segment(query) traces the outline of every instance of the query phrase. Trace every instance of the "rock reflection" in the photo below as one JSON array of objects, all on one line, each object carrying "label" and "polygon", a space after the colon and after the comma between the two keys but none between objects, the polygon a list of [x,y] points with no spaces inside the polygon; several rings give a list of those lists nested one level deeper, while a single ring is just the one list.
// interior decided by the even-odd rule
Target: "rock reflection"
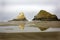
[{"label": "rock reflection", "polygon": [[49,27],[48,26],[44,26],[43,24],[43,26],[38,23],[32,23],[34,24],[29,24],[30,27],[36,27],[42,31],[44,31],[48,29]]},{"label": "rock reflection", "polygon": [[24,31],[25,25],[29,27],[35,27],[36,29],[36,27],[42,31],[44,31],[48,29],[49,27],[44,25],[40,25],[40,23],[35,23],[31,24],[30,22],[30,24],[26,23],[28,24],[22,23],[19,25],[19,27],[22,31],[23,29]]},{"label": "rock reflection", "polygon": [[50,27],[37,27],[42,31],[44,31],[48,29]]},{"label": "rock reflection", "polygon": [[21,23],[19,26],[20,29],[23,30],[24,30],[25,24],[26,23]]}]

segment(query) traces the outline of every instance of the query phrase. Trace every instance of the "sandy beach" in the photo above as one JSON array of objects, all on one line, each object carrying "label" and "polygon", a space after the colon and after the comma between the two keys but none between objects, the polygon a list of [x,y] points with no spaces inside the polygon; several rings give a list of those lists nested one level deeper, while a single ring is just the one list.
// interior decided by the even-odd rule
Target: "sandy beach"
[{"label": "sandy beach", "polygon": [[31,33],[28,32],[26,33],[0,33],[0,40],[60,40],[60,32],[29,32]]},{"label": "sandy beach", "polygon": [[[37,26],[37,27],[47,27],[47,26],[52,28],[60,28],[60,21],[32,21],[32,22],[27,22],[27,21],[11,21],[11,22],[0,22],[0,28],[4,29],[3,28],[7,28],[7,33],[6,32],[4,33],[4,32],[0,32],[0,40],[60,40],[60,31],[58,30],[54,32],[51,30],[52,32],[16,32],[14,33],[14,32],[11,32],[9,33],[10,30],[12,31],[13,29],[12,30],[7,28],[8,26],[11,26],[12,27],[12,26],[19,26],[20,24],[26,24],[32,27],[32,26]],[[2,27],[4,27],[2,28]],[[1,30],[1,31],[3,31]],[[9,27],[10,28],[10,27]],[[14,27],[13,27],[14,28]],[[32,29],[31,29],[32,30]],[[5,30],[4,31],[5,31]]]}]

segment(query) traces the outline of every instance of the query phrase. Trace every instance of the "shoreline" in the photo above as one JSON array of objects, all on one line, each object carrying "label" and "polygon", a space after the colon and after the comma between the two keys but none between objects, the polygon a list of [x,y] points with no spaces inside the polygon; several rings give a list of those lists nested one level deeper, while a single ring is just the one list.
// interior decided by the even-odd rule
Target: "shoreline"
[{"label": "shoreline", "polygon": [[60,28],[60,21],[30,21],[32,22],[26,21],[12,21],[8,22],[0,22],[0,26],[19,26],[21,24],[27,24],[35,26],[32,24],[43,26],[47,27],[45,26],[52,27],[56,27]]}]

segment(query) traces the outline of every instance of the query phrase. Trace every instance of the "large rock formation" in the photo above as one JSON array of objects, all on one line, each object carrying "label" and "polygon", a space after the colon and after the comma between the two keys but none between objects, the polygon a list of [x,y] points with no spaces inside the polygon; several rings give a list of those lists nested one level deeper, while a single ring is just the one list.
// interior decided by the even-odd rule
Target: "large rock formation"
[{"label": "large rock formation", "polygon": [[58,19],[56,15],[52,15],[52,14],[44,10],[41,10],[36,16],[35,15],[33,20],[41,20],[52,21],[58,20]]},{"label": "large rock formation", "polygon": [[13,21],[26,21],[26,19],[23,12],[22,12],[20,13],[19,14],[15,19],[11,20]]}]

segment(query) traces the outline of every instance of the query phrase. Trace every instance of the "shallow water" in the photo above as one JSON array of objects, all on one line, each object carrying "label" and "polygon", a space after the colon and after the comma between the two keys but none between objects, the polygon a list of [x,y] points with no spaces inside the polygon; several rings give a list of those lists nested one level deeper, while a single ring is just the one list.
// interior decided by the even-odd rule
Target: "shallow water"
[{"label": "shallow water", "polygon": [[[60,28],[58,27],[60,27],[59,22],[60,24],[60,21],[34,21],[30,22],[24,21],[13,21],[11,22],[0,22],[0,33],[13,33],[26,32],[60,32]],[[56,26],[56,27],[55,28],[55,26]]]},{"label": "shallow water", "polygon": [[49,28],[43,31],[42,31],[37,27],[27,27],[27,26],[23,28],[25,29],[22,29],[18,26],[0,26],[0,32],[7,33],[14,33],[18,32],[16,33],[21,32],[56,32],[60,31],[60,28]]},{"label": "shallow water", "polygon": [[[31,24],[31,23],[28,24],[27,22],[26,24],[23,22],[23,23],[19,24],[20,22],[19,23],[18,22],[16,23],[16,22],[13,22],[12,24],[14,25],[10,25],[11,23],[7,23],[7,25],[5,25],[6,23],[1,23],[4,24],[3,26],[0,26],[0,40],[60,40],[60,28],[52,28],[52,27],[50,27],[42,31],[41,28],[39,28],[38,26],[41,26],[41,25],[38,25],[36,26],[36,25],[34,25],[34,23]],[[46,27],[42,27],[42,28],[46,28]],[[14,23],[16,23],[16,25]],[[8,24],[10,24],[8,25]],[[17,24],[18,24],[18,25]],[[4,25],[5,25],[5,26]],[[9,25],[10,25],[10,26]],[[15,26],[14,26],[15,25]]]}]

